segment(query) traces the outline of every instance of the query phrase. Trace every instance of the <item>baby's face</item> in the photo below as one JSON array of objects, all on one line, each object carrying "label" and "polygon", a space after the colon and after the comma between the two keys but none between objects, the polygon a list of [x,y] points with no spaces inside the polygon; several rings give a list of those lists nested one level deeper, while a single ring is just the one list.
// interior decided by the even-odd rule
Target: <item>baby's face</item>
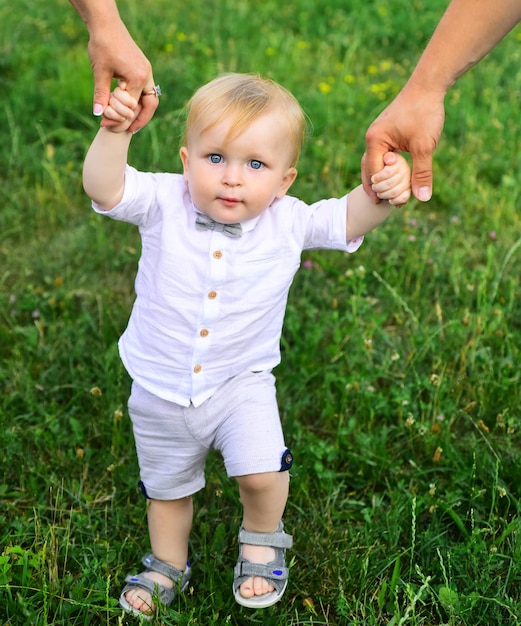
[{"label": "baby's face", "polygon": [[188,146],[183,147],[180,152],[184,168],[184,176],[188,183],[194,204],[197,209],[219,222],[230,223],[244,221],[260,215],[273,201],[286,193],[296,176],[296,169],[290,166],[291,152],[283,122],[277,112],[269,112],[254,121],[239,135],[229,140],[230,123],[225,120],[200,134],[189,137]]}]

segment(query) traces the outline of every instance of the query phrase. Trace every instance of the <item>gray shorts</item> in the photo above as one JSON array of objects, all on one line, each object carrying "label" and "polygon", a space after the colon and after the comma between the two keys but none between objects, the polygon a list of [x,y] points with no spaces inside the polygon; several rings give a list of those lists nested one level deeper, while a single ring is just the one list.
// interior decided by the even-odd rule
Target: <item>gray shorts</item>
[{"label": "gray shorts", "polygon": [[150,393],[134,382],[128,404],[129,412],[132,421],[142,483],[147,497],[159,500],[174,500],[193,494],[205,486],[204,472],[205,460],[210,449],[221,451],[228,476],[234,477],[289,469],[292,460],[291,453],[286,449],[276,400],[274,376],[269,372],[246,372],[229,380],[199,407],[184,407],[162,399]]}]

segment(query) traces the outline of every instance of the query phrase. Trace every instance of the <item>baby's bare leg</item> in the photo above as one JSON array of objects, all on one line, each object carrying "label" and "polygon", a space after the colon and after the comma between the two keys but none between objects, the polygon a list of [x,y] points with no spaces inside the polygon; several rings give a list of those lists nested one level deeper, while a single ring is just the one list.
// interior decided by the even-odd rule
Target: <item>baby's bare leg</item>
[{"label": "baby's bare leg", "polygon": [[[182,571],[186,568],[188,553],[188,541],[191,528],[193,513],[193,505],[191,496],[177,500],[170,501],[150,500],[148,506],[148,523],[152,552],[156,558],[169,564]],[[156,610],[151,595],[144,589],[134,589],[126,593],[126,601],[136,609],[147,613]],[[173,586],[172,580],[159,573],[153,572],[148,572],[144,575],[157,583],[169,588]]]},{"label": "baby's bare leg", "polygon": [[[243,526],[245,530],[255,532],[276,532],[286,506],[289,490],[289,472],[271,472],[237,477],[241,500],[244,508],[243,517]],[[274,548],[242,544],[242,555],[251,562],[262,564],[268,563],[275,558]],[[240,588],[240,592],[243,597],[247,598],[268,593],[275,589],[262,577],[253,577],[244,582]]]}]

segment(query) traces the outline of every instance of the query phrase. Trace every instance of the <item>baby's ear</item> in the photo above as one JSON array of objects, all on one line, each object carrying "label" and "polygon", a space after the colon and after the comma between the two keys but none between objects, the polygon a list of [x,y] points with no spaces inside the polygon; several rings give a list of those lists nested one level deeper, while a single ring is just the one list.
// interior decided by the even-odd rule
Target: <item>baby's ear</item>
[{"label": "baby's ear", "polygon": [[181,147],[179,152],[181,160],[182,160],[183,168],[183,174],[185,178],[186,179],[188,171],[189,161],[189,155],[188,150],[186,146],[182,146],[184,147]]},{"label": "baby's ear", "polygon": [[286,172],[283,177],[278,193],[276,194],[276,198],[280,198],[285,195],[295,180],[297,176],[298,172],[296,168],[290,167]]}]

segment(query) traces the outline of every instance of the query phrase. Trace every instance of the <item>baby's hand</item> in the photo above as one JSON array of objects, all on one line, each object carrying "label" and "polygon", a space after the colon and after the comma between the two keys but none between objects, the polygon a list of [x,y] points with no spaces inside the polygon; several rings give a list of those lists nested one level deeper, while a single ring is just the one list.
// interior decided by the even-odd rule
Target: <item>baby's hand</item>
[{"label": "baby's hand", "polygon": [[113,132],[122,132],[126,131],[137,117],[141,109],[141,105],[126,90],[126,82],[120,81],[118,85],[111,94],[110,100],[108,105],[105,109],[103,116],[102,126]]},{"label": "baby's hand", "polygon": [[391,204],[399,207],[405,204],[409,199],[411,195],[411,173],[409,164],[401,154],[394,152],[387,152],[384,156],[384,168],[372,176],[371,181],[373,190],[381,200],[386,200]]}]

